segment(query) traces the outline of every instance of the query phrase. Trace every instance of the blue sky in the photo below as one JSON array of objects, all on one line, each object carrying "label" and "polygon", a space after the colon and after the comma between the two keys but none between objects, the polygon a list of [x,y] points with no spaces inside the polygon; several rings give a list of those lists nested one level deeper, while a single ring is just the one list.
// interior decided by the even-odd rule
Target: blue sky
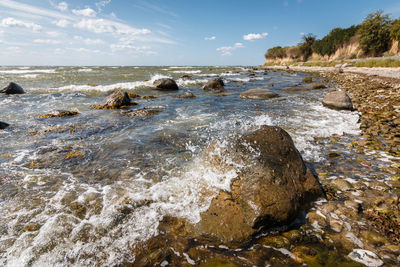
[{"label": "blue sky", "polygon": [[263,64],[264,60],[263,56],[267,49],[279,45],[294,45],[301,41],[302,34],[313,33],[320,39],[335,27],[347,27],[362,22],[366,15],[379,9],[391,14],[392,18],[400,18],[400,2],[396,0],[263,0],[129,0],[0,0],[0,65],[254,65]]}]

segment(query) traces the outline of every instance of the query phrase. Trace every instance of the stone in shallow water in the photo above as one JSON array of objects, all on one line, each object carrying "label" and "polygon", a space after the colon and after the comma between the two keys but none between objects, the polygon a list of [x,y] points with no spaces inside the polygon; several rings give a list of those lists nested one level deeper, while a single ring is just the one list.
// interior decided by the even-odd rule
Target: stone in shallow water
[{"label": "stone in shallow water", "polygon": [[353,260],[361,263],[369,267],[378,267],[383,265],[384,264],[382,260],[380,260],[376,254],[370,251],[361,249],[354,249],[348,256]]},{"label": "stone in shallow water", "polygon": [[1,88],[0,93],[11,94],[23,94],[25,93],[22,87],[19,85],[13,82],[10,82],[9,84],[2,89]]},{"label": "stone in shallow water", "polygon": [[2,122],[0,120],[0,129],[4,129],[8,127],[10,125],[8,123]]},{"label": "stone in shallow water", "polygon": [[222,79],[220,78],[215,78],[217,79],[210,80],[201,88],[206,91],[222,92],[226,91],[224,87],[224,83]]},{"label": "stone in shallow water", "polygon": [[62,117],[66,117],[75,116],[79,114],[77,111],[58,110],[57,110],[51,112],[50,113],[39,116],[39,118],[46,118],[57,117],[61,118]]},{"label": "stone in shallow water", "polygon": [[190,92],[186,92],[183,94],[177,94],[176,96],[177,98],[181,98],[186,99],[193,98],[197,97],[192,93]]},{"label": "stone in shallow water", "polygon": [[349,96],[343,91],[335,91],[327,94],[322,101],[322,104],[327,107],[340,110],[354,110],[354,108],[351,100]]},{"label": "stone in shallow water", "polygon": [[153,85],[156,87],[153,89],[166,91],[175,90],[179,90],[179,88],[175,81],[169,78],[164,78],[154,81]]},{"label": "stone in shallow water", "polygon": [[[317,180],[306,167],[289,134],[279,127],[263,126],[262,128],[239,137],[233,141],[233,145],[224,152],[224,158],[230,158],[232,162],[239,163],[243,166],[240,170],[239,176],[230,184],[231,192],[222,191],[213,199],[209,209],[201,214],[201,220],[195,227],[198,235],[203,236],[216,237],[224,243],[239,244],[250,240],[252,236],[263,229],[284,225],[292,222],[307,205],[311,201],[321,195],[321,189]],[[217,169],[226,172],[233,166],[214,154],[214,150],[219,148],[211,146],[209,150],[211,157],[208,161]]]},{"label": "stone in shallow water", "polygon": [[322,89],[326,88],[326,86],[322,84],[318,84],[314,83],[316,84],[309,84],[307,87],[310,89]]},{"label": "stone in shallow water", "polygon": [[275,93],[270,90],[266,89],[251,89],[241,93],[240,96],[241,98],[250,99],[269,99],[279,97],[279,95]]},{"label": "stone in shallow water", "polygon": [[289,88],[284,88],[283,91],[288,92],[306,92],[310,91],[310,89],[302,87],[287,87]]}]

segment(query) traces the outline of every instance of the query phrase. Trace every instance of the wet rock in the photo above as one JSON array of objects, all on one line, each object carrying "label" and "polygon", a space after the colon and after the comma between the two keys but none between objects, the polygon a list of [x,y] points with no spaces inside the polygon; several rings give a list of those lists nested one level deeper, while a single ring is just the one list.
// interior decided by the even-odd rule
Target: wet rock
[{"label": "wet rock", "polygon": [[152,116],[156,115],[160,113],[160,109],[150,108],[144,108],[142,109],[137,109],[128,111],[121,113],[124,115],[122,116],[131,117],[141,117]]},{"label": "wet rock", "polygon": [[126,108],[133,105],[139,104],[135,102],[131,102],[128,93],[118,90],[109,95],[106,100],[106,104],[102,105],[95,105],[91,106],[92,108],[97,109],[117,109]]},{"label": "wet rock", "polygon": [[167,78],[161,78],[163,79],[159,79],[153,82],[153,85],[156,87],[153,89],[165,91],[179,90],[179,88],[175,81],[173,79]]},{"label": "wet rock", "polygon": [[39,118],[43,118],[60,117],[58,118],[66,117],[75,116],[79,114],[79,112],[75,111],[59,110],[55,110],[50,113],[39,116]]},{"label": "wet rock", "polygon": [[287,87],[289,88],[284,88],[283,91],[288,92],[306,92],[310,91],[310,89],[302,87]]},{"label": "wet rock", "polygon": [[13,82],[10,82],[9,84],[2,89],[1,88],[0,93],[11,94],[23,94],[25,93],[22,87],[19,85]]},{"label": "wet rock", "polygon": [[183,80],[191,80],[192,78],[192,76],[188,75],[184,75],[180,78]]},{"label": "wet rock", "polygon": [[0,120],[0,129],[4,129],[8,127],[10,125],[8,123],[2,122]]},{"label": "wet rock", "polygon": [[343,179],[337,178],[332,181],[332,184],[338,188],[338,189],[342,191],[346,191],[352,189],[353,187],[351,183]]},{"label": "wet rock", "polygon": [[322,84],[315,83],[313,84],[309,84],[307,87],[310,89],[322,89],[326,88],[326,86]]},{"label": "wet rock", "polygon": [[135,93],[128,93],[128,96],[131,98],[137,98],[141,97],[139,94]]},{"label": "wet rock", "polygon": [[144,100],[149,99],[153,99],[157,98],[157,96],[151,95],[147,96],[143,96],[140,98]]},{"label": "wet rock", "polygon": [[202,89],[207,91],[222,92],[226,91],[224,87],[224,83],[222,79],[220,78],[215,78],[217,79],[209,80],[202,88]]},{"label": "wet rock", "polygon": [[374,253],[370,251],[361,249],[355,249],[347,256],[349,257],[353,260],[361,263],[369,267],[378,267],[383,265],[385,263],[380,259],[379,259],[377,255]]},{"label": "wet rock", "polygon": [[183,94],[177,94],[176,97],[179,98],[188,99],[197,97],[192,93],[190,92],[186,92]]},{"label": "wet rock", "polygon": [[[216,237],[223,242],[235,244],[247,241],[250,237],[263,229],[287,224],[294,220],[310,201],[321,195],[321,189],[317,180],[306,167],[289,134],[279,127],[263,126],[262,128],[237,138],[233,143],[233,147],[224,153],[224,157],[230,157],[233,162],[237,162],[244,166],[241,170],[238,178],[232,182],[230,192],[222,191],[213,199],[209,209],[201,214],[201,221],[195,226],[197,235],[203,236]],[[231,165],[225,166],[221,158],[213,156],[209,162],[217,168],[222,168],[226,171]],[[212,145],[209,150],[214,151]]]},{"label": "wet rock", "polygon": [[335,91],[327,94],[326,95],[322,101],[323,105],[330,108],[342,110],[354,110],[354,108],[351,100],[349,96],[343,91]]},{"label": "wet rock", "polygon": [[241,98],[250,99],[269,99],[279,97],[279,95],[275,93],[270,90],[266,89],[251,89],[241,93],[240,96]]},{"label": "wet rock", "polygon": [[312,83],[313,81],[312,77],[306,77],[302,79],[302,83]]}]

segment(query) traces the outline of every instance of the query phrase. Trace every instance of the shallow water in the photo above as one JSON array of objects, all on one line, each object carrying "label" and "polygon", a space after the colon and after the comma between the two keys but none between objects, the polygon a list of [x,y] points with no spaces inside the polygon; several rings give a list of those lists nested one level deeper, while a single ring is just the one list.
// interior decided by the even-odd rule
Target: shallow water
[{"label": "shallow water", "polygon": [[[9,266],[75,265],[106,265],[135,260],[129,249],[157,234],[158,222],[166,215],[185,218],[195,223],[200,220],[200,213],[207,209],[213,196],[221,189],[229,190],[230,181],[235,177],[241,166],[219,173],[208,164],[204,152],[212,141],[222,147],[229,145],[229,137],[266,125],[279,125],[289,132],[304,159],[310,163],[317,163],[323,160],[324,145],[315,138],[347,134],[352,136],[360,134],[357,113],[331,110],[322,106],[321,99],[328,89],[297,93],[285,93],[282,89],[300,84],[303,74],[256,71],[253,77],[246,68],[238,67],[0,67],[0,84],[5,85],[12,80],[25,88],[27,94],[15,96],[0,95],[0,120],[12,124],[8,129],[0,132],[0,264]],[[136,118],[124,117],[119,110],[94,110],[89,106],[104,103],[105,95],[118,88],[143,95],[156,95],[156,99],[136,100],[140,104],[131,108],[156,107],[161,109],[160,113],[152,117]],[[198,96],[193,99],[178,99],[175,92],[164,93],[150,89],[152,82],[161,77],[170,77],[176,80],[182,93],[189,91]],[[249,100],[238,98],[241,91],[265,86],[281,95],[276,100]],[[226,96],[200,90],[206,80],[220,75],[225,80]],[[77,110],[81,114],[75,117],[38,119],[41,115],[57,109]],[[184,74],[192,76],[188,81],[180,78]]]}]

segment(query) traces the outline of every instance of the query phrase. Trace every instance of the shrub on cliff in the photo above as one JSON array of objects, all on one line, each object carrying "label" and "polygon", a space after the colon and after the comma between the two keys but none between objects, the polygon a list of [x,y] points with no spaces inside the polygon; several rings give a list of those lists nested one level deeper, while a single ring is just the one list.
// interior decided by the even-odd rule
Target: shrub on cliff
[{"label": "shrub on cliff", "polygon": [[315,35],[311,34],[308,34],[303,36],[303,42],[299,44],[300,52],[301,50],[301,55],[304,61],[305,61],[312,55],[313,51],[312,47],[316,39]]},{"label": "shrub on cliff", "polygon": [[392,22],[387,14],[383,14],[383,10],[379,10],[379,11],[369,14],[364,20],[360,26],[358,33],[360,34],[360,47],[366,55],[379,56],[384,52],[388,50],[390,43],[390,33]]},{"label": "shrub on cliff", "polygon": [[282,58],[286,57],[286,50],[280,46],[278,46],[268,49],[265,55],[266,60],[267,59],[271,59]]},{"label": "shrub on cliff", "polygon": [[344,29],[340,28],[336,28],[330,31],[329,34],[324,37],[320,40],[315,41],[313,45],[313,51],[323,56],[326,55],[330,56],[336,52],[336,50],[342,47],[356,34],[359,26],[353,26]]},{"label": "shrub on cliff", "polygon": [[396,41],[400,41],[400,19],[398,19],[393,22],[393,25],[390,32],[390,36],[392,40]]}]

